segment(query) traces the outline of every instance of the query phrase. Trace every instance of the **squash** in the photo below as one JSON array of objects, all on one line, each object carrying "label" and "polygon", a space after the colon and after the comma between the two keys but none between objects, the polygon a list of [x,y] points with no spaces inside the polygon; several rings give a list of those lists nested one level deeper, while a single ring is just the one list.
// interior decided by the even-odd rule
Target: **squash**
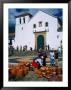
[{"label": "squash", "polygon": [[17,72],[16,77],[18,77],[18,78],[23,76],[24,74],[24,73],[23,69],[19,69]]},{"label": "squash", "polygon": [[45,78],[48,79],[50,79],[52,77],[48,74],[46,74]]},{"label": "squash", "polygon": [[14,76],[16,76],[17,70],[16,68],[12,68],[11,70],[11,74]]}]

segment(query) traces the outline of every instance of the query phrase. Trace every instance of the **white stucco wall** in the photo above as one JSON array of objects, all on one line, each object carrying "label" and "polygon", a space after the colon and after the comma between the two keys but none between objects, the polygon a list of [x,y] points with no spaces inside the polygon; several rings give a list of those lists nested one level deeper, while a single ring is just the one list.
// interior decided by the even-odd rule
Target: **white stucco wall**
[{"label": "white stucco wall", "polygon": [[[18,19],[19,18],[16,18],[16,22],[15,33],[15,40],[13,44],[15,48],[16,48],[18,45],[20,49],[20,45],[21,46],[27,45],[28,46],[28,50],[29,50],[31,46],[34,50],[35,46],[35,40],[34,42],[35,38],[33,37],[35,37],[33,32],[34,28],[33,30],[33,24],[36,24],[36,31],[45,31],[46,27],[45,26],[45,22],[48,22],[48,26],[47,29],[49,29],[49,32],[47,32],[46,39],[46,45],[48,45],[49,44],[51,48],[55,48],[55,50],[58,46],[59,48],[60,42],[62,39],[62,32],[57,32],[57,26],[58,28],[57,23],[58,23],[57,18],[55,18],[41,11],[39,11],[34,17],[33,16],[29,22],[29,20],[28,16],[27,18],[26,16],[26,22],[28,22],[27,24],[21,24],[21,25],[17,22],[19,22]],[[42,21],[42,27],[39,27],[39,23],[37,22]],[[59,35],[59,37],[57,40],[57,35]],[[22,29],[23,26],[23,31]]]}]

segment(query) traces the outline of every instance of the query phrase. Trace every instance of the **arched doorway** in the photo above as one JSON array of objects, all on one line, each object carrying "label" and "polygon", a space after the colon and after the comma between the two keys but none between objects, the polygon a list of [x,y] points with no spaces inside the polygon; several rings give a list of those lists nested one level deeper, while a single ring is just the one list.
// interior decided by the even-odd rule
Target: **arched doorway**
[{"label": "arched doorway", "polygon": [[39,35],[37,38],[37,49],[41,49],[39,48],[44,49],[44,36],[43,35]]}]

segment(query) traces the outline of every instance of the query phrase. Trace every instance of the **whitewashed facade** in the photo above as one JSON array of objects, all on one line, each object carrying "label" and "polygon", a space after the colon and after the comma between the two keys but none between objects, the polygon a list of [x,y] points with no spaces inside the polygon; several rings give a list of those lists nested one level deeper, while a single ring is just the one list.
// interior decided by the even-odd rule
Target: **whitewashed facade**
[{"label": "whitewashed facade", "polygon": [[[46,31],[46,45],[50,44],[49,45],[52,50],[52,48],[57,49],[60,45],[60,43],[63,37],[63,32],[57,32],[57,30],[59,26],[58,19],[45,13],[41,11],[38,11],[33,17],[29,14],[27,14],[21,15],[16,17],[16,21],[15,32],[15,39],[13,43],[14,48],[16,48],[18,45],[19,49],[22,45],[22,47],[26,45],[27,45],[27,49],[29,50],[31,46],[34,50],[35,48],[35,35],[34,33],[35,31],[38,32],[42,31],[40,32]],[[46,27],[45,24],[47,21],[48,25]],[[34,29],[33,25],[36,24],[35,28]],[[41,25],[42,23],[42,25],[39,26],[39,21]]]}]

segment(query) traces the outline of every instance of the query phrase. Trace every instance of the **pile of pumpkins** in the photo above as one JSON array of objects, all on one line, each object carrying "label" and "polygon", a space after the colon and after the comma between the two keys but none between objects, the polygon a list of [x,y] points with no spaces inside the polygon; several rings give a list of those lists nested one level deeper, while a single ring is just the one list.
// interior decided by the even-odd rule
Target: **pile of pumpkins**
[{"label": "pile of pumpkins", "polygon": [[58,75],[62,74],[62,68],[60,67],[50,67],[44,66],[39,69],[35,68],[34,71],[38,78],[46,77],[44,78],[49,79],[54,75]]},{"label": "pile of pumpkins", "polygon": [[[27,61],[21,61],[16,65],[9,65],[9,79],[16,78],[21,78],[28,74],[28,73],[31,69],[29,68],[31,68],[31,64]],[[62,74],[62,68],[60,67],[54,67],[42,66],[40,69],[36,68],[34,68],[33,72],[34,70],[34,72],[37,76],[39,78],[46,77],[44,78],[49,79],[54,75],[58,75]]]},{"label": "pile of pumpkins", "polygon": [[9,79],[14,78],[20,78],[24,76],[28,73],[29,69],[29,64],[30,66],[29,62],[23,61],[20,62],[16,65],[9,65]]}]

